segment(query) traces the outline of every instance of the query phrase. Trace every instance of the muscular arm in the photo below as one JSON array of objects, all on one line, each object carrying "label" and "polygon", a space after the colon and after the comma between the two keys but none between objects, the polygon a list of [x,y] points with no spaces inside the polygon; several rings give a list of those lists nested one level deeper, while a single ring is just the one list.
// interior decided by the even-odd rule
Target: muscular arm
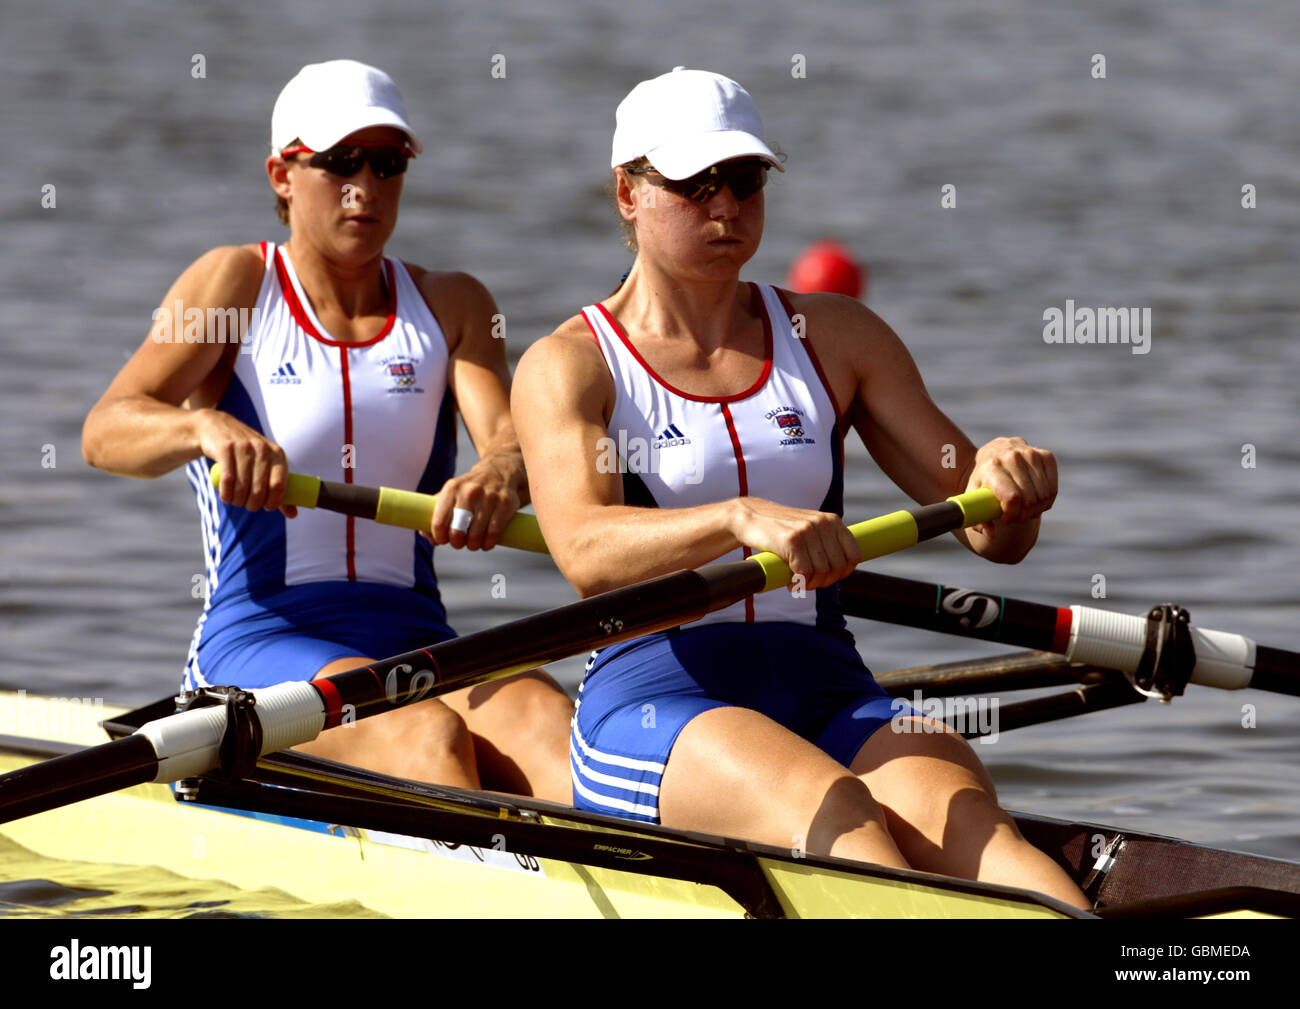
[{"label": "muscular arm", "polygon": [[931,400],[915,363],[897,335],[869,309],[852,299],[823,295],[797,297],[793,307],[807,316],[807,332],[820,356],[831,359],[828,371],[842,382],[840,402],[851,402],[850,418],[872,456],[891,479],[915,500],[923,504],[987,485],[994,491],[1003,507],[1002,519],[956,532],[955,536],[972,551],[990,560],[1013,564],[1024,557],[1037,539],[1040,515],[1055,501],[1057,468],[1051,453],[1032,448],[1019,438],[998,438],[978,448]]},{"label": "muscular arm", "polygon": [[528,350],[517,368],[512,403],[539,520],[554,559],[568,580],[585,596],[711,561],[743,544],[758,550],[775,550],[805,577],[807,588],[816,588],[846,576],[860,558],[855,543],[836,517],[782,506],[757,498],[732,499],[688,508],[660,509],[632,507],[623,503],[621,474],[598,465],[614,395],[611,377],[580,319],[572,321]]},{"label": "muscular arm", "polygon": [[[221,495],[224,501],[252,508],[279,507],[288,473],[280,448],[225,413],[211,408],[214,379],[229,365],[239,347],[228,341],[219,344],[205,328],[209,309],[250,309],[255,303],[263,272],[262,260],[255,246],[215,248],[186,269],[168,291],[147,337],[88,414],[83,428],[82,451],[87,463],[115,474],[154,478],[205,454],[222,464]],[[203,314],[203,338],[189,343],[184,338],[186,312]],[[178,303],[182,309],[182,319],[170,318]],[[181,406],[188,398],[193,409]]]},{"label": "muscular arm", "polygon": [[[417,281],[426,301],[443,326],[449,347],[448,385],[480,459],[469,471],[448,481],[439,492],[439,502],[432,522],[431,537],[435,543],[491,549],[513,514],[531,499],[523,459],[511,417],[509,397],[510,377],[503,339],[494,336],[499,310],[489,291],[469,274],[424,272]],[[467,533],[450,529],[453,507],[469,508],[477,516]]]}]

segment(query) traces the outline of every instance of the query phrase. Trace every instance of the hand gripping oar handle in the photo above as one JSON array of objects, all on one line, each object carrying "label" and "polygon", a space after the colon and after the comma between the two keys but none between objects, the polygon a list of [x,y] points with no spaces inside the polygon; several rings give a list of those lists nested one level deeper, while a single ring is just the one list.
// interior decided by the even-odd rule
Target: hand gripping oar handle
[{"label": "hand gripping oar handle", "polygon": [[[436,495],[383,487],[370,487],[324,480],[303,474],[290,473],[283,504],[301,507],[322,509],[372,520],[384,524],[420,531],[429,531],[437,501]],[[534,552],[547,552],[536,517],[525,512],[513,516],[497,541],[502,545]],[[214,486],[220,483],[220,465],[215,463],[209,475]]]},{"label": "hand gripping oar handle", "polygon": [[[877,517],[848,527],[860,546],[864,560],[895,551],[955,529],[996,519],[1002,510],[992,490],[983,488],[949,498],[941,503]],[[320,508],[395,526],[423,531],[430,528],[437,496],[385,487],[378,488],[328,481],[302,474],[290,473],[283,503],[306,508]],[[519,513],[512,518],[498,541],[503,545],[534,552],[548,552],[535,515]],[[779,556],[765,551],[747,558],[761,566],[766,576],[765,591],[790,584],[793,574]],[[214,486],[220,485],[220,466],[215,463],[209,475]]]},{"label": "hand gripping oar handle", "polygon": [[[322,730],[452,690],[494,680],[553,660],[690,622],[756,593],[777,587],[779,571],[762,554],[739,561],[718,563],[661,576],[473,634],[448,640],[319,680],[290,682],[251,691],[256,699],[251,714],[261,725],[260,755],[314,740]],[[131,736],[0,776],[0,823],[145,781],[174,781],[218,768],[227,725],[227,708],[213,705],[151,721]],[[937,505],[889,515],[855,526],[865,561],[962,526],[996,518],[995,501],[990,491],[976,491]]]},{"label": "hand gripping oar handle", "polygon": [[[993,491],[986,487],[949,498],[943,502],[911,510],[902,510],[849,526],[865,560],[901,550],[927,539],[971,525],[996,520],[1001,514],[1001,507]],[[793,576],[789,566],[775,554],[766,552],[751,556],[748,560],[757,563],[767,576],[764,591],[789,585]]]}]

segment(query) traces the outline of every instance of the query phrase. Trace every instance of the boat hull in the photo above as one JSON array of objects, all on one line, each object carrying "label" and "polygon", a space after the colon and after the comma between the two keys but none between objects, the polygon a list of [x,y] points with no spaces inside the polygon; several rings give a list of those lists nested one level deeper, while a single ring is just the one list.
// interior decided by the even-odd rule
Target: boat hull
[{"label": "boat hull", "polygon": [[[553,804],[485,793],[406,783],[312,758],[273,757],[259,764],[259,781],[233,783],[203,778],[195,802],[178,802],[168,784],[140,785],[0,825],[0,896],[35,872],[81,894],[68,909],[81,914],[120,913],[119,882],[150,866],[168,899],[124,898],[141,915],[212,914],[431,917],[730,917],[1065,918],[1087,915],[1031,891],[879,867],[602,817]],[[1271,901],[1221,900],[1217,913],[1293,913],[1300,905],[1300,866],[1102,826],[1018,815],[1025,836],[1061,863],[1106,912],[1118,906],[1185,897],[1189,892],[1249,888],[1275,894]],[[121,720],[120,708],[68,713],[34,740],[31,718],[14,719],[15,695],[0,695],[0,763],[0,773],[104,738],[98,719]],[[9,913],[33,913],[9,896]]]}]

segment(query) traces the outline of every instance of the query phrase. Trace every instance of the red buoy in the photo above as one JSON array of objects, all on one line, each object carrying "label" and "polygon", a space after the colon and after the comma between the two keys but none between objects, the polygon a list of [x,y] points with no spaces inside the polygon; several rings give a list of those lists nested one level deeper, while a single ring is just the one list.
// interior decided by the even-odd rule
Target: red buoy
[{"label": "red buoy", "polygon": [[865,291],[867,270],[858,264],[850,251],[835,241],[823,240],[810,245],[795,261],[791,266],[786,284],[789,289],[799,293],[822,292],[841,294],[858,298]]}]

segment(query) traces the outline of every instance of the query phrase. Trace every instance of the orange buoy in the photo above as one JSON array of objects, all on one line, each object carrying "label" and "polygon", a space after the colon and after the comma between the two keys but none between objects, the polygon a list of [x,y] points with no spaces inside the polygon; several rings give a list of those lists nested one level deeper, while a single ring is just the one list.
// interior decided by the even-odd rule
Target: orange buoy
[{"label": "orange buoy", "polygon": [[827,239],[810,245],[791,265],[786,285],[790,289],[798,293],[825,292],[858,297],[865,291],[867,272],[865,266],[859,266],[851,252],[839,243]]}]

